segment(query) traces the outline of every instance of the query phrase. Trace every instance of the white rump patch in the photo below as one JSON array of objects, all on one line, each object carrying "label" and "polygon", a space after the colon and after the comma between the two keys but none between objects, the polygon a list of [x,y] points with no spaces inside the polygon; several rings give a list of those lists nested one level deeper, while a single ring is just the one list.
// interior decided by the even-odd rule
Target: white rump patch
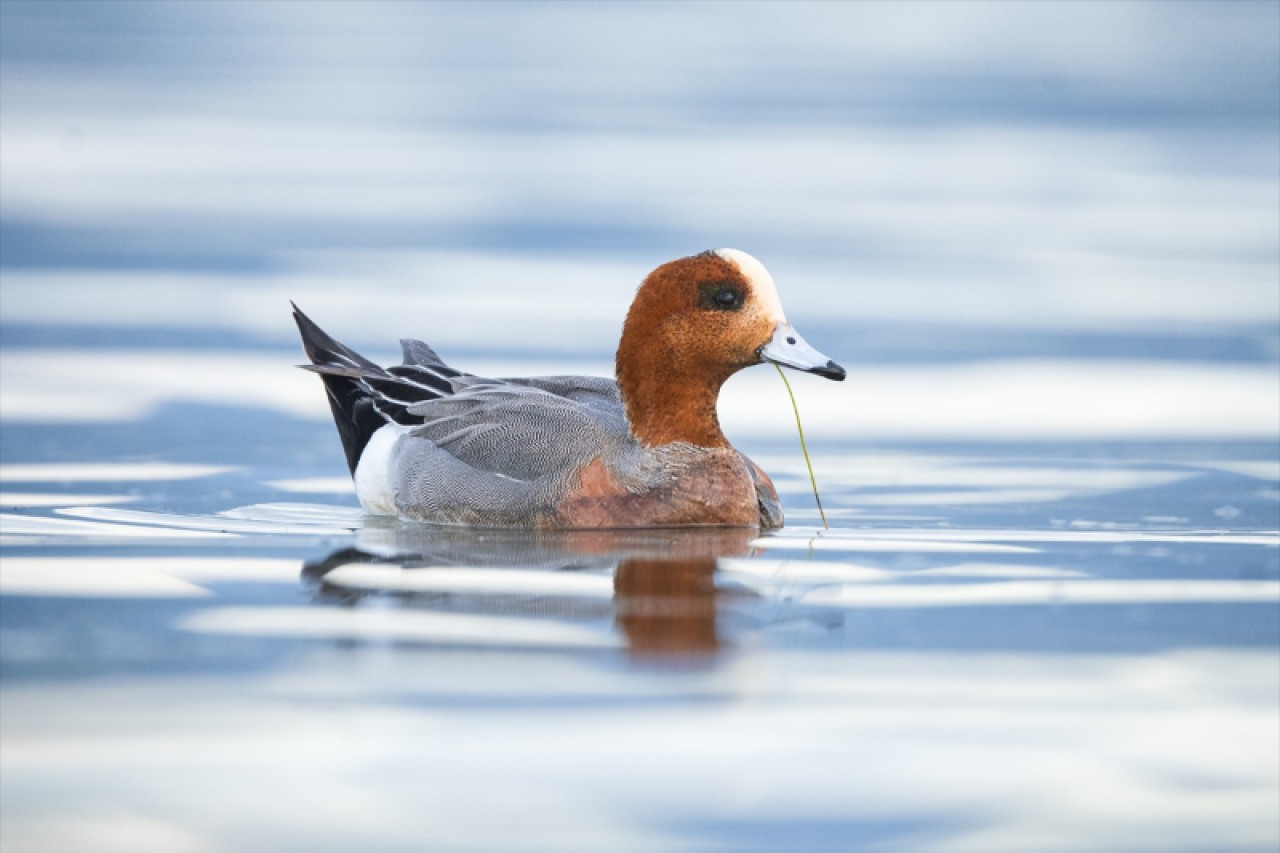
[{"label": "white rump patch", "polygon": [[363,450],[357,464],[354,479],[357,496],[365,511],[372,514],[397,515],[394,494],[391,488],[389,466],[392,450],[404,430],[394,423],[389,423],[375,431]]},{"label": "white rump patch", "polygon": [[715,254],[733,263],[751,286],[756,298],[767,314],[780,323],[787,322],[772,277],[763,264],[751,255],[743,251],[730,248],[715,249]]}]

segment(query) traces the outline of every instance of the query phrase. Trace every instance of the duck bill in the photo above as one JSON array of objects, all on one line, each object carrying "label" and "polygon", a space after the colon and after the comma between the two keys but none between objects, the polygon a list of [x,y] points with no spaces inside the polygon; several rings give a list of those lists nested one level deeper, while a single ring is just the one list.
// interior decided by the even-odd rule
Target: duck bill
[{"label": "duck bill", "polygon": [[813,373],[837,381],[843,381],[847,375],[845,369],[809,345],[789,323],[783,322],[778,324],[770,341],[758,350],[760,357],[765,360],[801,371]]}]

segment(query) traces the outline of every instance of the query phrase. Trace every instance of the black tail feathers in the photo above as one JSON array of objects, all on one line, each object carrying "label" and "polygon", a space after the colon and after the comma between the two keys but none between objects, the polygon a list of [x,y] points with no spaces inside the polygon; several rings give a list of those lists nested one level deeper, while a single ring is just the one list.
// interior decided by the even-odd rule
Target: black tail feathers
[{"label": "black tail feathers", "polygon": [[409,426],[423,423],[423,418],[408,411],[411,407],[455,393],[454,379],[464,375],[445,364],[431,348],[420,341],[402,340],[403,364],[384,369],[328,335],[291,302],[306,354],[312,363],[301,367],[321,376],[326,388],[332,411],[343,445],[349,468],[354,473],[364,448],[377,430],[391,422]]},{"label": "black tail feathers", "polygon": [[388,422],[388,418],[378,411],[373,393],[364,379],[366,375],[386,375],[383,369],[334,339],[321,329],[292,302],[294,318],[301,334],[304,351],[313,364],[301,366],[320,375],[324,383],[334,419],[342,442],[349,469],[353,475],[363,450],[374,433]]}]

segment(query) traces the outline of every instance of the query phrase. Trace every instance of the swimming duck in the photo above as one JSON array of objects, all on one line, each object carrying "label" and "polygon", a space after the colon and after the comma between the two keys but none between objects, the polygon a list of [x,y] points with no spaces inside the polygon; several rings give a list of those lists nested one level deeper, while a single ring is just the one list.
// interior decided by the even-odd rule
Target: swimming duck
[{"label": "swimming duck", "polygon": [[784,524],[777,493],[766,473],[728,443],[717,420],[716,405],[721,385],[741,368],[767,361],[841,381],[845,370],[807,344],[785,318],[771,275],[755,257],[734,249],[720,249],[664,263],[644,279],[627,314],[616,355],[615,378],[571,376],[494,379],[467,374],[445,364],[429,346],[417,340],[402,340],[403,364],[382,368],[330,337],[294,305],[294,314],[310,364],[301,367],[321,375],[362,507],[368,512],[427,522],[481,526],[557,529],[706,525],[775,528]]}]

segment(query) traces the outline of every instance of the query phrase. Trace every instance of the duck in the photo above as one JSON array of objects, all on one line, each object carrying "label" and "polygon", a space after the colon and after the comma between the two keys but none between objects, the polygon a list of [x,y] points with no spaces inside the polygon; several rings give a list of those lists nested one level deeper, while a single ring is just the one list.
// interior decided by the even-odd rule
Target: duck
[{"label": "duck", "polygon": [[711,526],[774,529],[785,524],[780,502],[769,475],[727,441],[717,417],[717,400],[724,382],[744,367],[769,362],[841,382],[846,370],[808,344],[785,317],[773,279],[760,261],[739,249],[716,249],[666,262],[645,276],[625,317],[616,353],[614,377],[568,376],[489,378],[465,373],[445,363],[428,344],[412,339],[401,339],[402,364],[382,368],[328,335],[294,304],[293,313],[309,363],[299,366],[321,377],[359,501],[366,513],[434,524],[550,530]]}]

